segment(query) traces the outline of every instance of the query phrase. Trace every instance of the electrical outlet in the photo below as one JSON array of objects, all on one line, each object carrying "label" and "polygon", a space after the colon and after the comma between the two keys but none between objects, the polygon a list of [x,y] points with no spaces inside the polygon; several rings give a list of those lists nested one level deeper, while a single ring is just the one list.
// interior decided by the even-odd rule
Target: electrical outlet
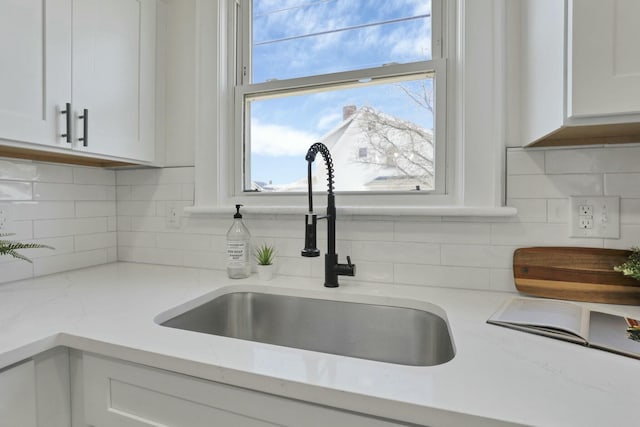
[{"label": "electrical outlet", "polygon": [[0,233],[6,233],[10,223],[11,219],[11,205],[4,203],[0,205]]},{"label": "electrical outlet", "polygon": [[593,217],[589,215],[580,215],[579,222],[579,228],[588,230],[593,229]]},{"label": "electrical outlet", "polygon": [[167,203],[165,210],[165,224],[167,228],[174,228],[179,229],[181,226],[181,213],[182,207],[174,203]]},{"label": "electrical outlet", "polygon": [[593,205],[587,204],[583,205],[580,205],[579,208],[579,215],[584,216],[593,216]]},{"label": "electrical outlet", "polygon": [[620,234],[620,197],[586,196],[574,196],[570,198],[570,237],[598,238],[619,238]]}]

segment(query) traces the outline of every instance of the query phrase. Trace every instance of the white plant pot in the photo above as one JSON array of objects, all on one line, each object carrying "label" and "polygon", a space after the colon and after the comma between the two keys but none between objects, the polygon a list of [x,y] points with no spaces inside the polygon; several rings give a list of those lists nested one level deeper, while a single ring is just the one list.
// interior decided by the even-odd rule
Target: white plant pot
[{"label": "white plant pot", "polygon": [[270,265],[257,265],[257,271],[259,280],[264,281],[268,281],[272,279],[274,274],[274,265],[272,264]]}]

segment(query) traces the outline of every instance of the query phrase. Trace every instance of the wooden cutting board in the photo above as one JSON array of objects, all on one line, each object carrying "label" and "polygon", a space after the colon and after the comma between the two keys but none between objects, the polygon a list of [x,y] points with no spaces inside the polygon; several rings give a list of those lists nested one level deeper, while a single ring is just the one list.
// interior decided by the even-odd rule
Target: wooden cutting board
[{"label": "wooden cutting board", "polygon": [[550,298],[590,302],[636,305],[640,305],[640,282],[613,270],[614,266],[624,263],[632,251],[595,248],[561,247],[532,247],[517,249],[514,253],[513,266],[515,285],[520,292],[531,295]]}]

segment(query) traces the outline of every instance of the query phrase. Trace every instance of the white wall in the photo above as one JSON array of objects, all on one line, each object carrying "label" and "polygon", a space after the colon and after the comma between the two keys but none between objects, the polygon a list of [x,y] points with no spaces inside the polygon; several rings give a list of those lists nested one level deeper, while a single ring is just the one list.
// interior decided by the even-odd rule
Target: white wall
[{"label": "white wall", "polygon": [[[508,205],[518,207],[519,216],[507,219],[487,218],[423,217],[404,218],[382,217],[338,218],[338,251],[341,256],[351,255],[358,268],[356,279],[387,283],[495,290],[514,290],[512,278],[512,255],[515,248],[534,245],[555,245],[627,248],[640,243],[640,146],[614,146],[605,148],[538,150],[509,149],[507,156],[507,185]],[[193,167],[158,170],[130,170],[117,172],[118,253],[120,260],[221,269],[225,267],[225,235],[232,222],[232,215],[212,217],[184,216],[180,230],[167,228],[164,219],[167,204],[190,205],[193,200]],[[303,243],[303,218],[298,216],[248,216],[244,217],[256,243],[276,243],[279,253],[277,269],[279,274],[323,277],[323,257],[312,259],[299,256]],[[571,195],[618,195],[622,197],[621,240],[568,238],[567,198]],[[324,252],[327,245],[322,239],[318,247]],[[325,229],[321,227],[318,234],[324,237]],[[352,279],[340,278],[345,283]]]},{"label": "white wall", "polygon": [[116,242],[116,217],[115,172],[97,168],[68,166],[0,158],[0,204],[9,214],[10,220],[0,233],[16,233],[0,239],[42,243],[53,246],[55,250],[43,249],[18,250],[33,260],[33,264],[7,256],[0,257],[0,283],[15,280],[116,261],[117,257]]}]

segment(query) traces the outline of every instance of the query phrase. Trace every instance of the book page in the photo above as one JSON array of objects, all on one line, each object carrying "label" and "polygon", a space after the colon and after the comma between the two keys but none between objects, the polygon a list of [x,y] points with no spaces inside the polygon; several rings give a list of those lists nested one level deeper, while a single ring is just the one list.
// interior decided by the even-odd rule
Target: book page
[{"label": "book page", "polygon": [[551,300],[541,300],[514,298],[506,303],[503,308],[494,314],[488,321],[491,322],[515,325],[539,329],[539,332],[548,332],[563,331],[581,338],[586,341],[588,333],[588,311],[579,305],[575,304]]},{"label": "book page", "polygon": [[628,320],[624,317],[600,312],[592,311],[590,314],[590,323],[589,344],[594,347],[618,353],[640,359],[640,341],[635,341],[629,333],[629,329],[632,329],[635,319]]}]

